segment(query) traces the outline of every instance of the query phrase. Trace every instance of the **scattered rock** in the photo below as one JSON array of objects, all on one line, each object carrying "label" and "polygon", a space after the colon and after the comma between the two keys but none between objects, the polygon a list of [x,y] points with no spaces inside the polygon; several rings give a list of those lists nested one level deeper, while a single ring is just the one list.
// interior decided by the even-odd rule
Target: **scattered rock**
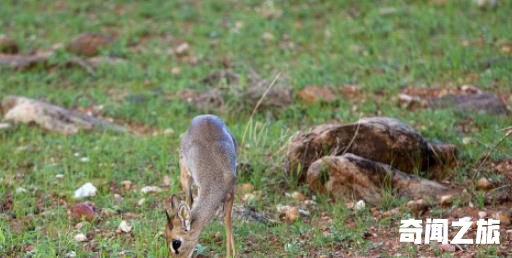
[{"label": "scattered rock", "polygon": [[39,65],[43,66],[47,64],[50,54],[48,53],[37,53],[32,55],[20,54],[0,54],[0,68],[4,67],[6,68],[18,70],[27,70],[31,68],[35,67]]},{"label": "scattered rock", "polygon": [[487,215],[488,214],[484,211],[479,211],[478,214],[478,218],[480,219],[484,219]]},{"label": "scattered rock", "polygon": [[299,208],[297,207],[286,205],[277,205],[277,211],[281,214],[279,215],[284,215],[284,218],[288,221],[292,222],[298,219],[300,216]]},{"label": "scattered rock", "polygon": [[507,239],[510,241],[512,241],[512,229],[508,230],[506,232]]},{"label": "scattered rock", "polygon": [[17,187],[15,192],[17,193],[15,194],[20,194],[28,192],[26,191],[28,190],[22,187]]},{"label": "scattered rock", "polygon": [[336,100],[336,96],[332,90],[330,88],[326,87],[312,86],[308,86],[310,87],[306,87],[300,91],[299,91],[298,95],[303,102],[307,104],[310,104],[318,102],[332,102],[332,101]]},{"label": "scattered rock", "polygon": [[58,174],[54,177],[57,179],[63,179],[64,178],[64,174]]},{"label": "scattered rock", "polygon": [[254,190],[254,186],[252,184],[248,183],[243,183],[245,184],[241,184],[238,186],[238,190],[241,192],[245,193],[252,192]]},{"label": "scattered rock", "polygon": [[417,199],[419,200],[413,200],[409,201],[406,205],[412,212],[417,213],[423,212],[427,210],[429,207],[428,203],[426,202],[422,199]]},{"label": "scattered rock", "polygon": [[71,251],[67,252],[64,256],[64,258],[73,258],[77,257],[77,256],[75,251]]},{"label": "scattered rock", "polygon": [[428,106],[428,102],[424,100],[419,97],[415,96],[413,96],[401,93],[398,97],[398,101],[401,107],[405,109],[411,110],[415,110],[419,108],[423,108]]},{"label": "scattered rock", "polygon": [[88,241],[88,239],[86,235],[82,233],[78,233],[80,234],[76,234],[74,237],[74,240],[78,242],[84,242]]},{"label": "scattered rock", "polygon": [[0,53],[5,54],[14,54],[18,53],[19,49],[18,46],[15,41],[8,37],[4,35],[0,35]]},{"label": "scattered rock", "polygon": [[364,201],[365,200],[359,200],[359,201],[355,203],[353,208],[357,211],[365,209],[366,205]]},{"label": "scattered rock", "polygon": [[362,119],[352,124],[330,124],[318,126],[307,133],[302,133],[293,138],[288,146],[287,159],[287,170],[289,174],[298,176],[301,182],[305,179],[307,170],[313,162],[326,155],[341,155],[345,153],[351,153],[368,159],[387,164],[407,173],[413,173],[419,169],[423,175],[430,174],[432,178],[437,179],[446,178],[449,170],[456,166],[456,149],[454,145],[442,144],[430,144],[414,129],[393,118],[380,117]]},{"label": "scattered rock", "polygon": [[7,129],[11,127],[12,126],[8,123],[0,123],[0,130],[5,129]]},{"label": "scattered rock", "polygon": [[133,183],[129,180],[125,180],[121,182],[121,183],[126,191],[128,191],[132,189],[133,185]]},{"label": "scattered rock", "polygon": [[150,193],[157,193],[162,192],[162,189],[160,187],[156,186],[146,186],[140,189],[141,193],[145,194]]},{"label": "scattered rock", "polygon": [[404,89],[398,98],[401,106],[405,108],[412,109],[419,107],[429,107],[439,109],[451,108],[464,113],[478,112],[498,115],[510,113],[505,103],[500,97],[493,93],[485,92],[474,86],[470,85],[463,85],[459,87],[449,87],[445,86],[441,87],[424,88],[420,87],[409,87]]},{"label": "scattered rock", "polygon": [[83,185],[78,189],[74,192],[74,198],[77,199],[89,197],[94,196],[96,195],[97,189],[92,183],[88,182]]},{"label": "scattered rock", "polygon": [[243,201],[247,203],[251,203],[257,200],[257,196],[251,193],[246,193],[242,198]]},{"label": "scattered rock", "polygon": [[307,181],[311,190],[315,192],[327,194],[335,199],[348,200],[354,198],[361,199],[373,205],[379,205],[382,200],[382,189],[386,186],[390,186],[395,194],[413,199],[430,198],[435,199],[439,196],[449,192],[449,188],[438,183],[412,175],[403,172],[393,168],[388,165],[370,160],[351,154],[345,154],[341,156],[326,156],[313,163],[309,168],[307,174]]},{"label": "scattered rock", "polygon": [[109,130],[117,132],[128,132],[125,128],[119,126],[106,121],[88,115],[73,111],[41,101],[24,97],[8,96],[3,99],[1,105],[4,115],[4,121],[27,124],[34,123],[47,130],[65,134],[74,134],[82,130],[89,130],[96,129]]},{"label": "scattered rock", "polygon": [[506,105],[500,98],[493,94],[489,93],[475,93],[477,94],[455,95],[447,95],[437,99],[434,99],[431,104],[431,107],[436,108],[451,108],[455,109],[459,111],[468,113],[475,112],[485,113],[499,115],[506,114],[509,112]]},{"label": "scattered rock", "polygon": [[224,98],[220,91],[216,89],[210,89],[206,91],[196,91],[187,89],[177,93],[177,97],[186,101],[190,105],[195,108],[202,111],[212,111],[221,110],[224,105]]},{"label": "scattered rock", "polygon": [[498,4],[498,0],[474,0],[475,4],[481,9],[485,10],[488,9],[492,9],[496,8]]},{"label": "scattered rock", "polygon": [[130,225],[127,221],[123,220],[119,223],[118,230],[121,232],[128,233],[132,231],[132,225]]},{"label": "scattered rock", "polygon": [[455,245],[447,244],[443,244],[439,245],[439,248],[444,251],[449,252],[455,252],[456,250],[456,249]]},{"label": "scattered rock", "polygon": [[92,221],[96,216],[97,215],[96,210],[94,203],[88,202],[84,202],[73,205],[70,210],[70,214],[72,219],[79,220],[84,219],[88,221]]},{"label": "scattered rock", "polygon": [[88,57],[92,57],[98,55],[101,49],[107,46],[113,42],[113,38],[99,33],[84,33],[79,35],[74,38],[67,44],[66,49],[70,52],[79,55]]},{"label": "scattered rock", "polygon": [[452,194],[448,194],[446,195],[442,195],[439,199],[440,204],[443,205],[448,205],[452,204],[454,199],[454,195]]},{"label": "scattered rock", "polygon": [[137,203],[138,206],[142,206],[146,201],[146,199],[144,198],[142,198],[138,200]]},{"label": "scattered rock", "polygon": [[497,211],[499,212],[495,213],[493,217],[498,220],[500,220],[501,224],[504,225],[510,225],[511,223],[511,212],[503,211]]},{"label": "scattered rock", "polygon": [[492,188],[492,184],[487,178],[483,177],[482,177],[477,181],[476,186],[477,190],[488,190]]},{"label": "scattered rock", "polygon": [[269,80],[261,78],[257,73],[253,72],[249,75],[249,87],[244,91],[234,94],[245,106],[247,106],[252,109],[257,105],[259,109],[264,110],[279,109],[287,106],[292,102],[291,89],[286,78],[281,78],[279,75]]},{"label": "scattered rock", "polygon": [[307,199],[305,195],[300,192],[295,191],[295,192],[290,193],[292,194],[286,193],[286,196],[293,198],[294,200],[301,201],[305,201]]},{"label": "scattered rock", "polygon": [[163,178],[162,183],[163,186],[170,186],[171,184],[171,178],[169,176],[165,175]]}]

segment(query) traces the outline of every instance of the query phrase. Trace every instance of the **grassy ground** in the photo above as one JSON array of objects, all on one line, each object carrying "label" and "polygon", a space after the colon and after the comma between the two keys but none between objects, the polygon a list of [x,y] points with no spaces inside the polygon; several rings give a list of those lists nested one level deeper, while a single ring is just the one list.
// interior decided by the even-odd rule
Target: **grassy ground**
[{"label": "grassy ground", "polygon": [[[393,99],[404,86],[421,86],[474,84],[488,91],[512,93],[512,67],[510,54],[500,50],[499,42],[512,41],[512,1],[502,1],[496,10],[481,11],[470,0],[444,1],[369,1],[189,1],[5,1],[0,2],[0,33],[17,40],[23,52],[50,48],[83,32],[102,32],[117,37],[114,43],[101,53],[127,60],[123,64],[99,67],[94,77],[80,69],[36,69],[20,72],[0,69],[0,96],[19,95],[45,99],[53,103],[76,109],[84,109],[102,105],[104,116],[159,132],[171,128],[174,134],[119,135],[101,132],[64,136],[23,125],[0,131],[0,208],[0,257],[61,257],[73,250],[80,257],[164,257],[167,253],[164,241],[158,234],[164,226],[164,199],[179,190],[177,152],[180,133],[185,130],[191,118],[201,112],[182,101],[165,98],[183,88],[207,89],[201,78],[228,66],[244,78],[253,70],[270,79],[277,71],[286,76],[295,93],[305,86],[315,85],[335,87],[347,84],[357,84],[365,94],[357,103],[341,95],[334,103],[306,105],[295,98],[292,104],[273,114],[258,111],[250,121],[250,107],[239,112],[237,99],[227,99],[225,108],[219,112],[242,145],[240,161],[251,166],[251,172],[241,172],[239,183],[252,183],[263,195],[252,206],[277,218],[276,204],[301,204],[285,196],[285,192],[300,191],[311,197],[309,191],[284,175],[284,144],[297,130],[332,121],[351,122],[362,116],[383,115],[397,117],[419,129],[430,140],[458,144],[462,161],[454,176],[460,183],[472,176],[471,165],[503,135],[496,130],[512,125],[512,117],[475,114],[459,114],[453,111],[424,109],[412,112],[400,108]],[[369,209],[355,212],[322,196],[315,196],[317,205],[309,208],[311,216],[292,223],[270,227],[257,223],[235,223],[238,250],[246,257],[309,257],[323,255],[380,255],[384,256],[453,255],[436,247],[422,248],[398,243],[398,219],[411,215],[406,213],[395,218],[375,219]],[[85,182],[93,182],[98,188],[99,194],[91,199],[103,214],[97,222],[87,222],[78,230],[68,216],[68,207],[73,203],[72,192]],[[223,256],[223,225],[216,220],[202,235],[200,253],[206,256]],[[180,42],[187,42],[197,62],[187,62],[168,52]],[[161,193],[144,196],[137,190],[146,185],[161,185],[164,175],[171,175],[171,185]],[[510,158],[512,142],[507,140],[491,154],[493,160]],[[130,220],[134,227],[130,234],[117,234],[115,230],[122,219]],[[501,254],[498,246],[483,246],[472,253],[482,256]],[[463,134],[454,129],[458,122],[471,119],[474,130]],[[94,240],[78,244],[72,237],[79,232],[86,233]],[[51,62],[66,60],[72,55],[61,49]],[[134,182],[135,190],[125,191],[120,183],[125,179]],[[402,205],[402,201],[391,201],[377,209],[384,210]],[[465,136],[475,140],[468,144],[461,143]],[[381,243],[383,238],[393,245],[391,249]],[[27,189],[27,193],[15,193],[18,187]],[[141,207],[136,204],[143,197],[147,200]],[[56,179],[56,174],[64,174],[64,179]],[[123,199],[115,199],[114,193],[120,194]],[[245,204],[239,196],[236,204]]]}]

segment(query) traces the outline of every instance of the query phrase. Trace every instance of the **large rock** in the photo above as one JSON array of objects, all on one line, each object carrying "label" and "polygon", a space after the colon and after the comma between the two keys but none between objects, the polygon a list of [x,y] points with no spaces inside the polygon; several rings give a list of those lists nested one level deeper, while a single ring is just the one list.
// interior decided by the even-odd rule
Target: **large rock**
[{"label": "large rock", "polygon": [[92,57],[98,55],[101,49],[107,46],[113,42],[113,38],[109,36],[104,35],[100,33],[84,33],[79,35],[74,38],[67,44],[66,49],[70,52],[79,55],[88,57]]},{"label": "large rock", "polygon": [[128,132],[125,128],[102,119],[97,118],[76,111],[70,110],[48,103],[39,100],[16,96],[7,96],[2,101],[0,107],[4,114],[3,120],[7,122],[27,124],[35,124],[47,130],[65,134],[73,134],[83,130],[90,130],[95,129],[108,130],[116,132]]},{"label": "large rock", "polygon": [[431,106],[434,108],[452,108],[458,111],[463,112],[475,112],[492,114],[499,115],[503,114],[507,114],[509,111],[506,105],[499,97],[494,94],[483,92],[478,93],[461,95],[451,94],[431,100]]},{"label": "large rock", "polygon": [[339,156],[327,156],[314,162],[309,168],[307,172],[307,181],[311,190],[318,193],[327,194],[334,199],[355,200],[362,199],[371,204],[376,205],[382,203],[382,192],[386,187],[390,187],[394,194],[414,199],[424,199],[439,200],[441,196],[449,193],[450,189],[442,184],[413,175],[408,174],[393,168],[391,166],[370,160],[349,153]]},{"label": "large rock", "polygon": [[318,126],[307,133],[298,134],[289,144],[287,153],[288,163],[288,173],[298,176],[300,181],[304,180],[309,166],[318,159],[327,155],[337,156],[346,153],[352,153],[367,159],[387,164],[407,173],[421,172],[422,175],[438,179],[446,177],[446,170],[455,166],[456,160],[456,151],[455,146],[446,144],[438,145],[429,144],[416,130],[396,119],[384,117],[364,118],[353,124],[334,124]]}]

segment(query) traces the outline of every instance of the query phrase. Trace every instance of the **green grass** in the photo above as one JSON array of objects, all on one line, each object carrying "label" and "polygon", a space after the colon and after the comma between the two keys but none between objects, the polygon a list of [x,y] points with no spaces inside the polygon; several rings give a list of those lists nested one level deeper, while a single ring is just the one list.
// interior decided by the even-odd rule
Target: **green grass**
[{"label": "green grass", "polygon": [[[179,190],[178,146],[179,138],[193,116],[202,113],[182,101],[165,98],[184,88],[204,90],[208,86],[200,81],[211,72],[222,68],[226,62],[244,79],[254,70],[269,80],[277,71],[286,76],[295,93],[308,85],[335,86],[357,83],[368,97],[357,103],[358,111],[354,112],[355,101],[341,97],[333,103],[322,103],[306,106],[295,98],[291,105],[270,115],[262,110],[250,119],[251,106],[246,106],[241,113],[236,99],[227,99],[228,106],[220,113],[237,139],[242,142],[240,162],[250,164],[251,171],[240,175],[239,182],[249,182],[265,194],[253,206],[275,215],[277,204],[290,202],[284,193],[295,190],[308,191],[284,174],[285,144],[297,130],[335,120],[349,122],[364,116],[382,115],[396,117],[418,128],[429,140],[454,143],[459,147],[462,165],[455,176],[461,180],[471,175],[471,165],[502,136],[497,130],[511,125],[512,117],[475,114],[462,115],[450,110],[420,110],[413,112],[402,109],[392,100],[404,85],[473,84],[487,90],[510,92],[512,83],[512,62],[509,54],[502,53],[494,43],[499,40],[512,41],[512,1],[501,1],[497,10],[481,11],[469,0],[446,1],[442,6],[419,0],[411,1],[390,0],[288,1],[201,1],[19,1],[4,0],[0,4],[0,33],[15,39],[25,53],[66,42],[81,32],[100,32],[116,35],[115,43],[101,53],[125,59],[125,64],[99,66],[95,78],[78,68],[49,70],[42,68],[23,71],[0,70],[0,96],[19,95],[45,99],[53,103],[72,108],[103,104],[106,116],[161,131],[170,128],[176,133],[151,136],[120,135],[98,132],[64,136],[23,125],[0,131],[0,200],[12,199],[12,209],[0,214],[0,257],[37,257],[61,257],[73,250],[80,257],[164,257],[167,253],[164,241],[157,233],[164,227],[163,200]],[[373,247],[364,235],[369,226],[375,224],[369,211],[353,212],[320,196],[308,220],[270,227],[256,223],[235,224],[238,251],[246,257],[307,257],[339,251],[362,255],[373,253],[393,255]],[[111,215],[76,230],[67,213],[75,189],[89,180],[98,187],[98,195],[91,199],[100,210],[113,211]],[[218,231],[224,239],[224,230],[221,222],[215,221],[203,234],[201,241],[203,256],[224,255],[224,246],[212,237]],[[180,40],[188,42],[199,62],[190,65],[167,53]],[[144,196],[137,190],[146,185],[160,185],[165,174],[172,177],[172,184],[162,193]],[[458,133],[454,128],[465,116],[473,119],[478,131],[466,134]],[[512,141],[506,140],[491,154],[494,159],[511,157]],[[323,215],[334,218],[326,236],[311,222]],[[128,219],[135,225],[132,234],[115,234],[120,219]],[[94,234],[94,241],[84,244],[75,242],[72,237],[79,232]],[[401,205],[402,201],[387,195],[382,208],[389,209]],[[60,49],[51,62],[61,63],[73,56]],[[258,10],[266,8],[282,11],[279,17],[264,17]],[[136,183],[135,190],[125,192],[120,184],[124,179]],[[397,221],[388,221],[379,227],[398,231]],[[505,60],[486,68],[478,64],[494,58]],[[422,252],[405,246],[404,253],[414,256]],[[470,137],[476,140],[468,145],[462,144],[462,137]],[[262,40],[263,33],[272,33],[273,40]],[[495,250],[481,250],[480,255],[496,254]],[[147,200],[140,208],[135,204],[143,197]],[[170,72],[177,66],[182,71],[176,76]],[[27,193],[15,193],[18,187],[27,188]],[[115,200],[114,192],[122,194],[122,201]],[[388,6],[394,8],[390,14],[382,14]],[[480,43],[463,46],[463,40]],[[380,101],[375,101],[374,92],[382,96]],[[89,162],[80,162],[81,157],[89,157]],[[56,174],[64,174],[64,179],[56,179]]]}]

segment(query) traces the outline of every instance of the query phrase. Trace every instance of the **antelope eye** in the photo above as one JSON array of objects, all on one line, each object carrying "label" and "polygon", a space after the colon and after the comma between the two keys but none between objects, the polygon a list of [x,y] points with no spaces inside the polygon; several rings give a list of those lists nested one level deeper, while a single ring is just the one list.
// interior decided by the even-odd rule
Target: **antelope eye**
[{"label": "antelope eye", "polygon": [[172,247],[175,251],[179,251],[178,250],[181,245],[181,241],[176,239],[173,239],[172,242]]}]

